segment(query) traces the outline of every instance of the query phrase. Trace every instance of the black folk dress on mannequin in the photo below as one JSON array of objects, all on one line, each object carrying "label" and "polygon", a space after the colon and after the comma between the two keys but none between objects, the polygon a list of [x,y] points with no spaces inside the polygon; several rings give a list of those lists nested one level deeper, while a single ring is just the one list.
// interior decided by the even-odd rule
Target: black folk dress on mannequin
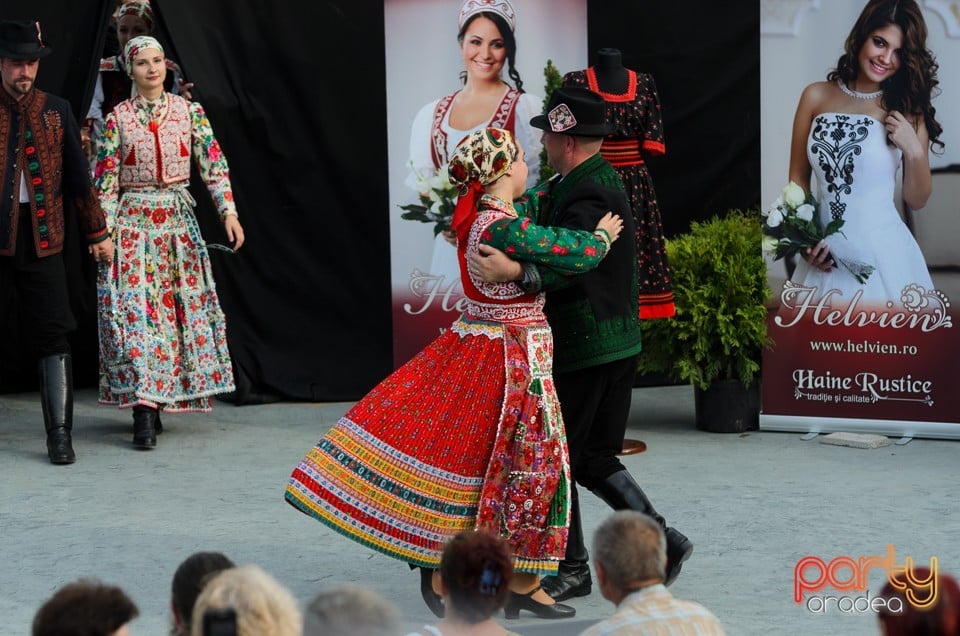
[{"label": "black folk dress on mannequin", "polygon": [[607,103],[607,122],[615,131],[604,140],[601,153],[621,175],[635,219],[640,297],[640,320],[671,317],[675,312],[674,299],[666,253],[660,212],[652,179],[643,158],[663,155],[665,151],[660,103],[653,77],[648,74],[638,73],[623,66],[620,51],[608,48],[598,50],[596,65],[585,70],[566,73],[562,84],[586,87],[602,96]]}]

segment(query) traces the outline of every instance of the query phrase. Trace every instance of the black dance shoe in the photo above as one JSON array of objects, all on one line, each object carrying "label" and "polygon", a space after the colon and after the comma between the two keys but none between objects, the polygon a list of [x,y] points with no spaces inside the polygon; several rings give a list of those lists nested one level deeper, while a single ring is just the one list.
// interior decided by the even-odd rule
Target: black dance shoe
[{"label": "black dance shoe", "polygon": [[547,605],[534,600],[533,595],[542,588],[538,586],[527,594],[519,594],[511,591],[506,605],[504,609],[504,615],[506,619],[518,619],[520,610],[526,610],[534,613],[537,617],[547,619],[562,619],[575,617],[576,612],[575,608],[559,603]]},{"label": "black dance shoe", "polygon": [[420,589],[423,600],[432,613],[439,618],[443,618],[445,614],[445,610],[442,597],[434,591],[432,583],[433,574],[436,570],[424,567],[419,567],[421,576]]}]

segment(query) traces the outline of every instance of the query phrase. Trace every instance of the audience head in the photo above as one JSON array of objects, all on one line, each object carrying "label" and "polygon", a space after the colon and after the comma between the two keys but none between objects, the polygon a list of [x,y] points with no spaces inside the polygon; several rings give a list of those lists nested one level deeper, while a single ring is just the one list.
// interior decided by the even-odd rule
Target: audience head
[{"label": "audience head", "polygon": [[395,636],[401,633],[401,622],[398,610],[394,605],[374,592],[355,585],[344,585],[325,589],[318,593],[304,611],[303,636]]},{"label": "audience head", "polygon": [[126,625],[138,615],[138,609],[131,599],[118,587],[106,585],[98,581],[82,579],[62,587],[47,601],[40,608],[34,618],[32,628],[33,636],[125,636],[130,633]]},{"label": "audience head", "polygon": [[926,586],[924,591],[916,593],[920,600],[925,600],[936,594],[936,601],[929,608],[918,608],[911,604],[906,595],[907,587],[911,584],[903,571],[895,576],[899,590],[888,580],[879,596],[886,599],[884,606],[879,609],[878,616],[881,628],[881,633],[885,636],[960,636],[960,587],[955,579],[948,574],[940,573],[934,576],[928,568],[915,567],[911,571],[911,579]]},{"label": "audience head", "polygon": [[441,587],[447,609],[466,622],[476,624],[488,619],[505,604],[509,591],[508,587],[513,575],[511,554],[505,541],[477,531],[466,531],[460,533],[447,543],[441,557],[440,570]]},{"label": "audience head", "polygon": [[649,584],[663,581],[666,563],[666,544],[663,529],[653,518],[635,511],[623,510],[614,513],[601,523],[594,536],[593,545],[593,557],[599,583],[604,596],[615,603],[638,587],[640,583]]},{"label": "audience head", "polygon": [[186,559],[179,565],[172,579],[171,608],[174,624],[174,634],[185,636],[190,633],[193,607],[205,583],[213,574],[229,568],[234,567],[234,563],[220,552],[197,552]]},{"label": "audience head", "polygon": [[203,617],[206,612],[233,609],[236,615],[236,636],[300,636],[302,629],[302,620],[295,598],[270,575],[256,565],[245,565],[224,570],[214,575],[204,586],[193,608],[191,623],[191,636],[203,636]]}]

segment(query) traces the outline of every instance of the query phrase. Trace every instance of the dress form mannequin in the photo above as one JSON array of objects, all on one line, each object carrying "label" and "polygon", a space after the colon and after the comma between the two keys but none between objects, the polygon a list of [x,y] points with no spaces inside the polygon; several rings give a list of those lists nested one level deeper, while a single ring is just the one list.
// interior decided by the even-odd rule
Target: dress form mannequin
[{"label": "dress form mannequin", "polygon": [[[594,65],[587,69],[566,74],[563,81],[564,85],[583,86],[600,94],[608,104],[607,119],[616,131],[604,140],[600,153],[612,163],[624,182],[637,228],[636,243],[638,258],[638,277],[640,285],[640,320],[671,317],[675,312],[660,215],[652,180],[644,162],[645,158],[664,154],[663,134],[659,100],[652,76],[630,70],[624,66],[620,49],[604,47],[597,51]],[[643,441],[626,438],[623,443],[621,454],[641,453],[646,447]]]},{"label": "dress form mannequin", "polygon": [[627,69],[623,67],[621,53],[618,49],[610,48],[603,48],[598,50],[595,68],[598,85],[605,93],[622,93],[627,90],[629,77]]}]

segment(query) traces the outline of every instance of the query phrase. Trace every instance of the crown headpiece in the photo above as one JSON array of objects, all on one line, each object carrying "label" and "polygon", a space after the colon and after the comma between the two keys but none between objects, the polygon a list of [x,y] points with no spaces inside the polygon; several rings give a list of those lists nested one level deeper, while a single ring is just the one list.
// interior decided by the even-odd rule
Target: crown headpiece
[{"label": "crown headpiece", "polygon": [[464,25],[470,17],[476,14],[484,12],[489,12],[497,14],[504,18],[510,28],[511,32],[515,32],[516,26],[516,13],[511,3],[507,0],[466,0],[460,10],[458,21],[458,30],[462,29]]}]

